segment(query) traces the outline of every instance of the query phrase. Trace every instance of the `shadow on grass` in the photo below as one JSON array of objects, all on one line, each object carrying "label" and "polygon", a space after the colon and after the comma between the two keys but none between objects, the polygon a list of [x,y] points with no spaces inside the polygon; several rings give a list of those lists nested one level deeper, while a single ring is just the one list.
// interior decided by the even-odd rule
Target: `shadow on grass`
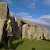
[{"label": "shadow on grass", "polygon": [[50,40],[44,39],[43,40],[50,42]]},{"label": "shadow on grass", "polygon": [[35,48],[32,48],[32,50],[35,50]]},{"label": "shadow on grass", "polygon": [[17,47],[18,46],[24,42],[25,41],[21,41],[19,42],[18,42],[14,44],[14,48],[16,49]]},{"label": "shadow on grass", "polygon": [[1,41],[0,44],[0,49],[4,47],[3,43]]},{"label": "shadow on grass", "polygon": [[[21,41],[16,43],[12,46],[14,46],[14,50],[16,50],[17,47],[25,41]],[[4,48],[4,43],[2,42],[0,42],[0,49]],[[12,49],[10,47],[7,49]],[[15,40],[17,40],[16,38]]]},{"label": "shadow on grass", "polygon": [[50,40],[44,40],[49,42],[50,42]]},{"label": "shadow on grass", "polygon": [[13,37],[13,41],[18,40],[20,38]]}]

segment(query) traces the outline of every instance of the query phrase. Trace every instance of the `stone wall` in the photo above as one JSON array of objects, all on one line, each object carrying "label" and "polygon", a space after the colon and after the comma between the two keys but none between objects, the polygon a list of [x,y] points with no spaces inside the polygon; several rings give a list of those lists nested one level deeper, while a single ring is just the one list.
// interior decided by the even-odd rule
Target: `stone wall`
[{"label": "stone wall", "polygon": [[13,14],[10,14],[11,23],[13,31],[13,35],[15,36],[15,18]]},{"label": "stone wall", "polygon": [[48,34],[48,31],[50,33],[49,30],[45,29],[47,28],[42,28],[41,30],[41,27],[33,24],[24,20],[20,18],[17,18],[16,21],[14,15],[10,14],[9,11],[8,4],[5,2],[1,2],[0,5],[0,41],[1,41],[3,33],[5,34],[6,32],[2,29],[4,28],[5,30],[5,28],[4,24],[8,17],[9,18],[10,18],[12,22],[11,23],[13,29],[13,33],[16,38],[23,38],[34,39],[39,40],[44,39],[48,39],[46,40],[50,39],[50,34]]},{"label": "stone wall", "polygon": [[22,27],[22,38],[28,38],[28,25],[26,24],[25,23]]},{"label": "stone wall", "polygon": [[[45,28],[41,28],[40,26],[34,25],[25,21],[25,20],[19,18],[15,21],[17,21],[17,23],[16,27],[19,27],[17,28],[16,29],[17,34],[16,32],[16,34],[19,39],[20,37],[23,38],[34,39],[38,40],[45,39],[49,39],[50,37],[50,36],[47,35],[50,35],[46,32],[49,31]],[[21,35],[22,35],[22,36],[21,37]]]},{"label": "stone wall", "polygon": [[4,24],[7,18],[8,16],[9,18],[9,11],[7,3],[3,2],[1,2],[0,5],[0,41],[2,37]]},{"label": "stone wall", "polygon": [[20,19],[16,19],[15,24],[15,35],[16,33],[15,37],[17,38],[21,38],[22,34],[22,24]]}]

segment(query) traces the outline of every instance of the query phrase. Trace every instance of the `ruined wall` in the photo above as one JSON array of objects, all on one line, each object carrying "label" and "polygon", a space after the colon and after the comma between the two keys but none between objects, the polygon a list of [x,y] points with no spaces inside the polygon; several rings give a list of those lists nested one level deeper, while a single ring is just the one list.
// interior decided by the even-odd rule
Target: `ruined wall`
[{"label": "ruined wall", "polygon": [[28,32],[29,36],[29,39],[34,39],[34,34],[35,36],[34,31],[34,26],[31,25],[28,31],[30,32]]},{"label": "ruined wall", "polygon": [[13,32],[14,38],[16,34],[15,33],[15,18],[13,14],[10,14],[11,23],[13,31]]},{"label": "ruined wall", "polygon": [[36,29],[36,39],[38,40],[43,39],[43,33],[41,31],[41,27],[39,25]]},{"label": "ruined wall", "polygon": [[22,32],[22,24],[20,19],[16,19],[15,24],[15,32],[16,36],[15,34],[16,38],[21,38],[22,34],[21,36]]},{"label": "ruined wall", "polygon": [[49,34],[50,36],[49,29],[48,31],[45,27],[43,30],[44,35],[44,39],[49,39]]},{"label": "ruined wall", "polygon": [[0,5],[0,17],[3,19],[9,17],[9,11],[8,4],[5,2],[1,2]]},{"label": "ruined wall", "polygon": [[[10,18],[12,22],[11,23],[13,29],[13,33],[16,38],[22,38],[35,39],[39,40],[44,39],[50,39],[50,34],[47,33],[49,32],[50,33],[46,28],[43,28],[42,33],[41,31],[41,27],[39,26],[34,25],[29,22],[26,21],[20,18],[17,18],[15,22],[15,17],[11,14],[9,14],[9,11],[8,4],[4,2],[1,2],[0,5],[0,42],[2,37],[3,31],[3,27],[6,20],[6,19],[10,17]],[[36,26],[36,27],[35,28],[35,26]],[[5,33],[6,33],[6,32],[5,31]]]},{"label": "ruined wall", "polygon": [[0,41],[3,33],[3,27],[5,22],[7,18],[8,16],[9,18],[9,11],[7,3],[3,2],[1,2],[0,5]]},{"label": "ruined wall", "polygon": [[29,38],[28,35],[29,37],[28,29],[28,25],[26,24],[25,23],[22,27],[22,38]]},{"label": "ruined wall", "polygon": [[[39,26],[34,25],[25,21],[25,23],[23,19],[18,18],[18,20],[16,20],[16,27],[18,27],[14,30],[16,30],[16,34],[17,36],[15,37],[20,37],[24,38],[33,39],[39,40],[44,39],[49,39],[50,37],[47,31],[49,31],[44,28],[42,28]],[[22,37],[21,35],[22,33]],[[22,21],[22,22],[21,23],[21,21]],[[28,29],[27,30],[27,28],[28,28]]]}]

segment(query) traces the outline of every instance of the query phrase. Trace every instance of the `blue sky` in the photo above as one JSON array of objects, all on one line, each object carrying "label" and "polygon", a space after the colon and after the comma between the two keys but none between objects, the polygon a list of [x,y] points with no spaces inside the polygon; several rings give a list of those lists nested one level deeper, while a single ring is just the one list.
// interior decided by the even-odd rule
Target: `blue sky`
[{"label": "blue sky", "polygon": [[0,2],[5,1],[3,2],[7,2],[9,7],[10,13],[14,14],[15,17],[19,17],[24,19],[35,24],[37,24],[44,27],[49,28],[50,28],[50,0],[0,0]]}]

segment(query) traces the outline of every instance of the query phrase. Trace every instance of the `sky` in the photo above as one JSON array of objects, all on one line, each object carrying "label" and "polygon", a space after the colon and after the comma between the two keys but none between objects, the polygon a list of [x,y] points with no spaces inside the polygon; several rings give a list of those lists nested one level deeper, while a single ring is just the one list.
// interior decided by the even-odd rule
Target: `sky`
[{"label": "sky", "polygon": [[34,24],[41,25],[39,26],[45,27],[49,29],[50,29],[50,0],[0,0],[0,2],[7,2],[9,7],[10,13],[14,14],[15,18],[21,18],[29,22],[32,22]]}]

